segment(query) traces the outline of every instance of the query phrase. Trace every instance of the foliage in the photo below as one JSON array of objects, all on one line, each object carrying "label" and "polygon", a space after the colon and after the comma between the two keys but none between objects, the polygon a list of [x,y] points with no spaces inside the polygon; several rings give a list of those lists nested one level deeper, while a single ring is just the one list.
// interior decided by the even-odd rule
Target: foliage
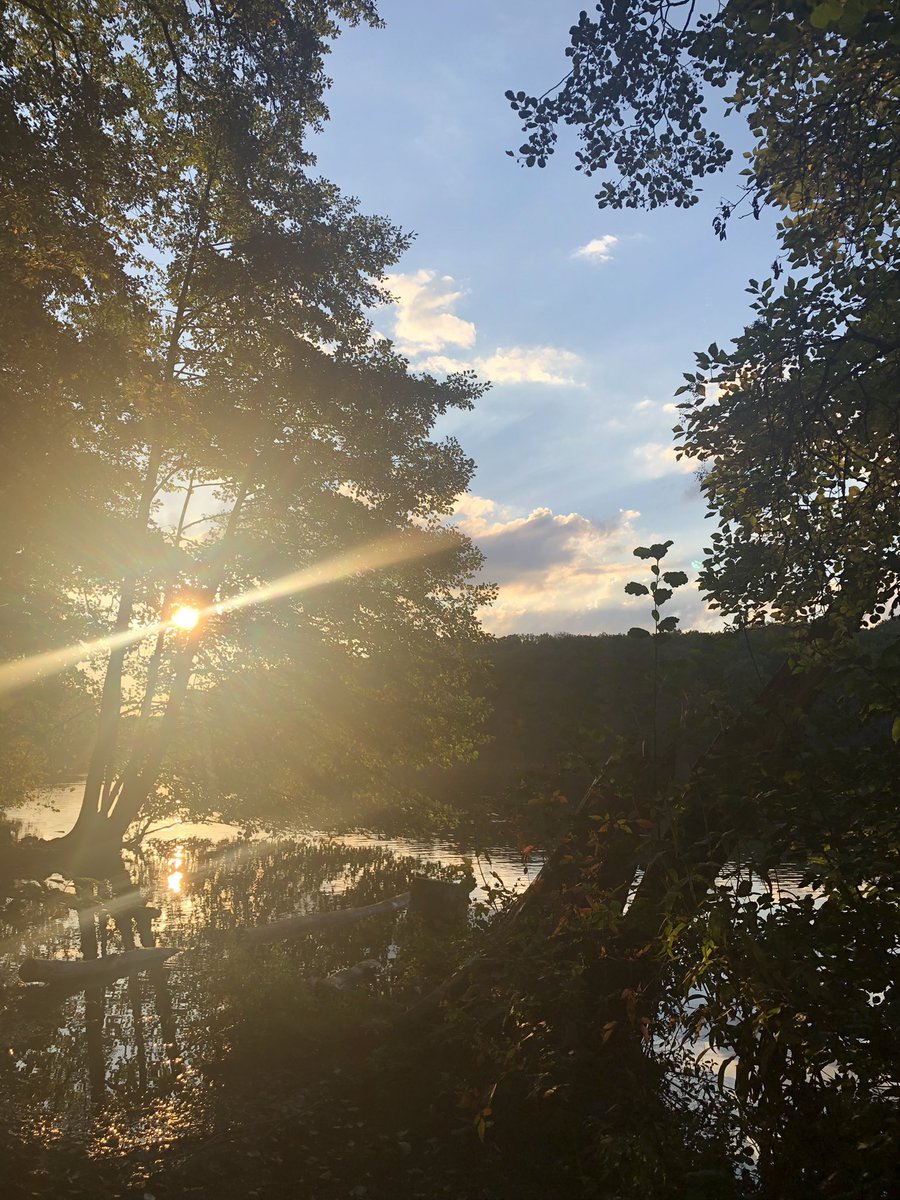
[{"label": "foliage", "polygon": [[896,469],[900,431],[896,272],[900,232],[896,179],[896,116],[897,38],[894,8],[878,0],[838,3],[727,3],[708,13],[664,0],[611,0],[597,6],[597,18],[583,13],[570,33],[572,69],[561,86],[540,99],[514,94],[510,102],[526,124],[525,161],[546,162],[561,122],[576,125],[584,143],[578,165],[590,172],[619,171],[605,181],[597,198],[601,206],[695,204],[699,178],[726,165],[731,151],[704,123],[706,88],[725,92],[726,115],[745,114],[753,137],[739,199],[723,203],[714,224],[721,237],[738,205],[778,210],[781,251],[770,279],[749,284],[756,318],[728,351],[712,345],[688,376],[678,434],[684,453],[700,462],[704,494],[721,525],[708,549],[701,584],[724,612],[752,619],[806,620],[826,612],[850,628],[892,610],[900,582]]},{"label": "foliage", "polygon": [[[491,845],[511,831],[523,845],[552,843],[569,820],[572,808],[597,773],[612,771],[622,786],[637,787],[633,774],[649,767],[653,710],[653,649],[659,652],[660,685],[657,689],[657,756],[665,772],[682,780],[689,766],[746,705],[747,701],[774,673],[791,646],[791,630],[768,626],[720,633],[683,632],[675,636],[663,634],[658,641],[622,635],[513,635],[493,640],[486,648],[485,699],[492,707],[484,727],[487,740],[474,759],[443,768],[429,767],[410,776],[402,771],[398,783],[422,793],[431,808],[436,802],[461,831],[472,834],[478,844]],[[375,814],[391,828],[392,812]]]},{"label": "foliage", "polygon": [[[659,609],[671,599],[676,588],[688,583],[688,576],[683,571],[668,571],[661,574],[660,562],[674,542],[670,541],[654,544],[649,547],[638,546],[633,552],[635,556],[643,560],[654,559],[650,567],[651,579],[649,586],[633,580],[624,586],[626,594],[637,596],[650,595],[652,604],[651,615],[654,625],[653,636],[658,639],[662,635],[676,631],[679,620],[677,616],[661,617]],[[648,636],[647,631],[640,627],[635,627],[629,631],[629,636]]]},{"label": "foliage", "polygon": [[[453,438],[432,439],[433,423],[448,409],[470,407],[483,388],[465,373],[442,382],[412,373],[390,344],[375,337],[366,312],[389,297],[380,281],[410,241],[387,220],[365,216],[331,184],[315,176],[306,136],[326,119],[324,59],[342,24],[378,23],[370,2],[264,3],[225,9],[216,4],[87,4],[74,0],[47,8],[12,3],[3,10],[1,94],[6,235],[2,248],[7,303],[16,316],[5,380],[14,436],[2,486],[26,508],[25,520],[4,552],[11,601],[36,594],[43,608],[9,649],[20,654],[47,645],[46,609],[91,635],[166,620],[179,600],[221,607],[193,634],[160,633],[155,648],[113,649],[104,676],[95,660],[85,680],[100,703],[99,731],[85,792],[85,819],[115,811],[118,830],[142,808],[176,739],[186,702],[208,714],[232,705],[232,723],[251,693],[314,684],[302,673],[301,655],[331,660],[347,691],[408,713],[412,697],[391,696],[392,662],[402,644],[422,677],[445,643],[479,637],[474,614],[491,590],[468,582],[481,557],[462,536],[439,525],[474,469]],[[443,706],[434,690],[427,704],[436,704],[431,754],[470,745],[472,719],[460,692]],[[309,574],[252,609],[221,602],[305,569]],[[379,760],[378,743],[357,730],[369,767]],[[186,701],[191,673],[200,687]]]},{"label": "foliage", "polygon": [[[562,122],[579,129],[579,169],[604,175],[597,197],[600,206],[694,205],[703,176],[726,167],[731,151],[705,123],[705,95],[720,90],[728,117],[745,115],[752,139],[738,197],[720,204],[713,226],[722,238],[737,207],[776,210],[779,253],[768,279],[749,281],[755,319],[726,349],[711,344],[681,389],[680,452],[698,461],[702,490],[718,523],[707,549],[700,586],[745,637],[749,623],[795,622],[807,637],[729,732],[725,731],[671,802],[672,826],[650,851],[633,908],[646,906],[645,950],[669,955],[668,1000],[675,1031],[704,1040],[719,1059],[723,1099],[736,1127],[758,1150],[755,1178],[764,1194],[888,1195],[897,1187],[889,1147],[896,1135],[896,980],[890,964],[897,937],[896,778],[896,613],[900,594],[897,261],[900,236],[896,172],[898,43],[895,6],[882,3],[725,3],[711,10],[653,0],[609,0],[571,29],[572,73],[545,97],[509,96],[526,125],[525,162],[545,164]],[[796,859],[805,888],[780,902],[765,885],[770,872]],[[881,623],[879,640],[853,640],[860,625]],[[813,1112],[823,1139],[809,1138]],[[729,1066],[736,1072],[733,1091],[724,1086]]]}]

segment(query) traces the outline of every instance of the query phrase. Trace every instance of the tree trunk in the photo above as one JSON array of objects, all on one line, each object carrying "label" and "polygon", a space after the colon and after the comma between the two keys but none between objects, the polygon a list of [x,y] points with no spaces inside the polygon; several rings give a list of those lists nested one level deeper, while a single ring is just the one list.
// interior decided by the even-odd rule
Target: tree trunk
[{"label": "tree trunk", "polygon": [[44,959],[26,958],[19,968],[19,978],[25,982],[37,982],[81,988],[96,983],[108,981],[158,966],[180,951],[170,948],[136,948],[123,953],[94,958],[74,959]]},{"label": "tree trunk", "polygon": [[[89,764],[81,810],[69,837],[74,845],[88,849],[94,844],[113,840],[103,822],[118,792],[114,787],[112,776],[121,719],[122,680],[129,645],[111,651],[104,679],[97,733]],[[162,374],[163,387],[170,390],[176,378],[181,338],[184,332],[188,301],[203,235],[208,225],[210,200],[217,161],[216,152],[206,178],[205,186],[179,291]],[[163,459],[163,443],[159,428],[154,428],[150,441],[147,464],[134,522],[142,533],[146,530],[159,486],[159,474]],[[127,631],[132,620],[137,589],[137,576],[133,574],[123,579],[114,628],[115,634]]]}]

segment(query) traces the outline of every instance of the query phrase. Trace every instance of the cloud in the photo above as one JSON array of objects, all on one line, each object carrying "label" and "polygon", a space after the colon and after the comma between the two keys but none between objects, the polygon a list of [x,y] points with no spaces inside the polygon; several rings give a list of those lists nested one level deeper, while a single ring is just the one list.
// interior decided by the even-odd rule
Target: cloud
[{"label": "cloud", "polygon": [[583,363],[580,357],[572,352],[557,347],[547,346],[530,347],[514,346],[497,348],[491,356],[475,356],[470,361],[443,355],[431,355],[415,364],[417,369],[443,374],[472,369],[496,386],[529,383],[557,386],[586,386],[574,376]]},{"label": "cloud", "polygon": [[559,514],[544,506],[520,517],[495,502],[479,496],[462,496],[457,504],[453,521],[472,538],[486,555],[483,577],[499,584],[499,596],[494,606],[483,614],[485,626],[493,633],[558,631],[580,628],[595,632],[626,627],[634,622],[623,613],[628,601],[622,589],[635,569],[630,553],[637,538],[632,524],[640,514],[633,510],[621,510],[607,522],[595,522],[577,513]]},{"label": "cloud", "polygon": [[391,307],[394,324],[393,337],[399,350],[414,360],[415,369],[441,374],[450,374],[465,370],[473,370],[496,385],[532,383],[554,386],[585,386],[574,375],[583,363],[576,353],[554,346],[517,346],[497,347],[492,354],[473,355],[465,358],[442,352],[449,346],[471,351],[476,342],[476,325],[451,311],[464,294],[450,275],[438,276],[434,270],[422,269],[412,273],[388,275],[385,281],[395,299]]},{"label": "cloud", "polygon": [[579,356],[569,351],[551,346],[497,348],[491,356],[476,358],[474,365],[477,370],[496,385],[523,383],[538,383],[557,386],[582,386],[572,374],[582,364]]},{"label": "cloud", "polygon": [[607,234],[594,239],[573,251],[572,258],[585,258],[592,262],[603,263],[611,261],[612,257],[611,250],[618,244],[619,240],[615,235]]},{"label": "cloud", "polygon": [[658,442],[648,442],[631,449],[631,457],[635,478],[645,480],[656,479],[672,474],[691,474],[696,468],[696,464],[685,458],[677,459],[675,446]]},{"label": "cloud", "polygon": [[[624,632],[633,625],[650,626],[647,598],[625,595],[625,583],[647,577],[646,565],[633,557],[634,546],[664,540],[658,530],[637,529],[641,513],[632,509],[620,510],[604,521],[594,521],[578,513],[559,514],[544,506],[524,515],[483,496],[465,495],[458,499],[452,521],[475,541],[486,556],[482,577],[500,585],[496,603],[481,614],[484,625],[493,634],[559,632],[591,634]],[[721,618],[707,609],[695,585],[678,592],[667,611],[681,618],[681,629],[721,629]],[[691,568],[673,557],[672,569]]]},{"label": "cloud", "polygon": [[451,276],[438,277],[435,271],[423,269],[410,274],[399,273],[387,276],[385,281],[394,298],[394,337],[401,352],[411,354],[438,351],[449,345],[467,348],[474,346],[476,334],[475,324],[456,316],[452,309],[463,294]]},{"label": "cloud", "polygon": [[471,362],[443,355],[431,355],[416,362],[414,369],[440,375],[448,375],[473,368],[473,363]]}]

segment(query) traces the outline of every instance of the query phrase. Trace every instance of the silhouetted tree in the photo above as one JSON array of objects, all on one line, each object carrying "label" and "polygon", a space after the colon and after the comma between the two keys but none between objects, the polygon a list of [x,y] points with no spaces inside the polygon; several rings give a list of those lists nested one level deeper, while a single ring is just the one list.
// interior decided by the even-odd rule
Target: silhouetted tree
[{"label": "silhouetted tree", "polygon": [[[249,690],[229,693],[238,707],[275,672],[292,671],[292,687],[304,686],[300,652],[327,652],[348,689],[381,686],[376,667],[403,651],[438,662],[451,640],[478,637],[475,611],[489,593],[468,581],[481,558],[466,539],[438,523],[467,485],[473,467],[454,439],[433,440],[433,423],[445,410],[469,407],[482,389],[467,373],[443,381],[411,374],[405,360],[373,332],[366,312],[389,298],[380,280],[410,241],[388,221],[361,215],[355,203],[316,175],[306,136],[324,122],[325,56],[342,23],[379,23],[372,4],[268,0],[226,9],[213,3],[11,4],[4,9],[0,92],[5,206],[4,299],[12,314],[8,399],[15,438],[3,486],[25,513],[6,550],[11,600],[36,589],[71,627],[123,635],[104,665],[92,659],[99,695],[99,721],[76,838],[122,833],[156,790],[160,771],[177,738],[192,675],[205,698],[229,675],[253,680]],[[430,688],[434,753],[455,721],[471,716]],[[228,604],[231,597],[304,570],[308,573],[268,595],[265,613]],[[180,602],[205,611],[196,629],[180,632],[164,625]],[[396,741],[368,742],[360,728],[360,756],[371,764],[396,752]],[[128,630],[162,621],[155,646],[130,650]],[[19,653],[49,633],[39,613]]]}]

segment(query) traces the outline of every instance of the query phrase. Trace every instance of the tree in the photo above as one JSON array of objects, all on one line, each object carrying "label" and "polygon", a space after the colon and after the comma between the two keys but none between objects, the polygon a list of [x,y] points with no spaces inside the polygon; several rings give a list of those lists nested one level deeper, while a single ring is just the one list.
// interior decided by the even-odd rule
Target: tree
[{"label": "tree", "polygon": [[[671,817],[644,851],[645,869],[623,921],[613,909],[622,872],[610,845],[587,842],[581,870],[597,912],[611,911],[595,971],[595,992],[614,1051],[603,1067],[607,1084],[623,1066],[614,1042],[641,1014],[651,1021],[662,997],[669,1017],[708,1039],[737,1070],[738,1132],[759,1146],[758,1175],[764,1195],[824,1190],[884,1195],[897,1183],[889,1151],[897,1088],[887,1076],[896,1052],[896,986],[883,947],[897,936],[896,817],[888,780],[896,777],[897,638],[889,622],[877,653],[865,654],[851,635],[898,612],[900,529],[897,283],[897,38],[894,6],[881,3],[725,3],[705,15],[690,4],[608,0],[570,30],[570,75],[543,98],[506,94],[525,125],[524,164],[546,166],[562,123],[579,130],[578,169],[603,176],[596,198],[600,207],[692,206],[705,176],[722,170],[733,156],[724,138],[707,127],[705,98],[713,88],[723,91],[727,116],[746,114],[753,140],[739,196],[719,206],[713,225],[722,238],[737,207],[777,210],[780,250],[769,279],[749,283],[756,317],[727,351],[711,345],[681,388],[680,452],[697,460],[710,514],[718,519],[700,578],[708,597],[740,626],[772,619],[796,623],[804,651],[781,668],[737,721],[719,735],[671,800]],[[753,893],[752,877],[795,855],[806,861],[805,878],[822,900],[788,898],[783,907]],[[809,1113],[826,1111],[829,1136],[810,1146]],[[856,1146],[872,1147],[871,1171],[857,1176]],[[744,876],[736,886],[716,878],[731,858]],[[705,1002],[697,1016],[684,1011],[692,990]],[[623,977],[603,964],[633,958]]]},{"label": "tree", "polygon": [[697,357],[698,371],[688,376],[679,435],[682,451],[702,465],[704,492],[721,525],[707,554],[701,583],[724,612],[750,618],[808,619],[828,612],[848,629],[891,610],[900,584],[896,468],[900,429],[896,271],[900,226],[897,198],[897,35],[891,5],[879,2],[726,3],[710,14],[698,14],[693,5],[645,0],[598,4],[596,19],[583,12],[570,32],[572,69],[559,88],[540,98],[507,92],[528,136],[520,151],[527,165],[546,165],[562,122],[576,127],[583,146],[577,153],[578,170],[605,176],[596,197],[600,207],[693,205],[703,177],[724,168],[733,153],[705,121],[707,89],[725,92],[726,114],[745,113],[753,139],[739,197],[720,206],[714,225],[721,238],[736,207],[776,208],[781,251],[770,279],[750,284],[757,317],[727,352],[714,345]]},{"label": "tree", "polygon": [[[215,3],[12,4],[4,12],[4,175],[20,196],[8,202],[5,253],[19,328],[13,331],[8,403],[22,428],[16,477],[48,473],[45,528],[30,514],[19,536],[22,564],[9,585],[14,594],[36,586],[69,618],[81,608],[83,628],[117,635],[104,667],[93,660],[100,715],[75,840],[121,835],[155,791],[163,763],[178,739],[192,676],[198,681],[193,708],[217,711],[228,678],[253,679],[248,695],[293,666],[303,646],[327,652],[353,688],[388,666],[399,645],[439,660],[452,639],[478,637],[475,611],[491,591],[468,582],[481,559],[467,540],[438,523],[467,485],[473,467],[454,439],[432,440],[433,423],[447,408],[469,408],[482,389],[468,373],[445,381],[412,374],[390,343],[375,338],[366,311],[389,298],[380,281],[410,241],[385,219],[366,217],[332,185],[315,177],[305,135],[326,119],[324,57],[342,22],[379,22],[368,0],[283,3],[279,0],[227,9]],[[170,621],[179,606],[202,613],[195,627],[178,630]],[[132,653],[134,624],[159,630]],[[436,718],[435,749],[448,724]]]}]

